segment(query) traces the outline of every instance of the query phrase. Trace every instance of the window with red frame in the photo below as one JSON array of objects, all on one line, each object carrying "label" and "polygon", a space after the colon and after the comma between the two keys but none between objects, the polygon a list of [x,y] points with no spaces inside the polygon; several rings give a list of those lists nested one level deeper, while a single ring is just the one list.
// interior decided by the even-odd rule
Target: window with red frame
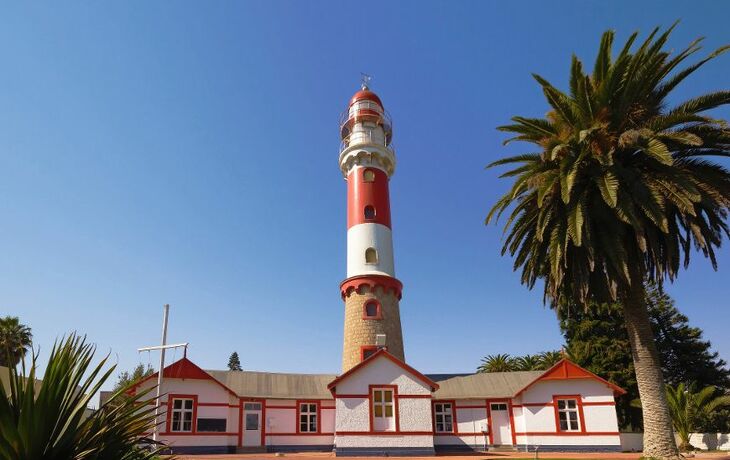
[{"label": "window with red frame", "polygon": [[434,406],[435,424],[435,428],[436,432],[453,432],[453,408],[451,403],[435,403]]},{"label": "window with red frame", "polygon": [[366,319],[381,319],[381,308],[379,303],[375,300],[368,300],[364,305],[363,317]]},{"label": "window with red frame", "polygon": [[366,346],[361,348],[361,357],[363,361],[371,356],[379,350],[376,346]]},{"label": "window with red frame", "polygon": [[317,432],[317,403],[300,403],[299,408],[299,416],[300,432],[305,433],[313,433]]},{"label": "window with red frame", "polygon": [[170,430],[172,432],[192,432],[193,411],[194,403],[193,399],[187,398],[173,398],[172,403],[171,421]]},{"label": "window with red frame", "polygon": [[557,399],[559,423],[560,431],[580,431],[580,427],[578,407],[576,399]]}]

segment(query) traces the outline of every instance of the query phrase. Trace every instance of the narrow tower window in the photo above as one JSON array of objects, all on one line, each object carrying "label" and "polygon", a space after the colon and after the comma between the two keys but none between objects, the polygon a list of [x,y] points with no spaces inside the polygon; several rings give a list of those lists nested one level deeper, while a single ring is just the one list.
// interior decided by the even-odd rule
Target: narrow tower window
[{"label": "narrow tower window", "polygon": [[377,255],[377,251],[374,248],[370,247],[372,248],[367,248],[365,252],[365,262],[369,264],[376,264],[378,261]]},{"label": "narrow tower window", "polygon": [[363,319],[382,319],[381,308],[379,303],[375,300],[368,300],[364,305],[363,315]]},{"label": "narrow tower window", "polygon": [[370,220],[374,219],[376,214],[375,209],[373,206],[369,205],[364,207],[364,216],[366,220]]},{"label": "narrow tower window", "polygon": [[375,178],[375,174],[373,170],[368,169],[366,170],[365,170],[363,174],[363,178],[364,182],[374,182]]}]

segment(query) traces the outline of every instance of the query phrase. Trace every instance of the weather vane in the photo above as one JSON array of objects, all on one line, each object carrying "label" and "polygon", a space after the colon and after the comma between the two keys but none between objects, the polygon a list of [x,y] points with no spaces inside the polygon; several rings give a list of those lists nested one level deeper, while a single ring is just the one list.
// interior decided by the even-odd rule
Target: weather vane
[{"label": "weather vane", "polygon": [[374,78],[370,75],[361,72],[361,88],[366,91],[369,87],[369,82]]}]

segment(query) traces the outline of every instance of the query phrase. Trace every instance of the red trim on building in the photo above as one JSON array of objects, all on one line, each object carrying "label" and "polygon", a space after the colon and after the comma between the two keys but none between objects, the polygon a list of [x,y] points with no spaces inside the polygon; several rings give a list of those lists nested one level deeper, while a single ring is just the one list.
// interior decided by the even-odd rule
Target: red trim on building
[{"label": "red trim on building", "polygon": [[488,441],[489,445],[493,445],[493,438],[492,421],[491,412],[490,401],[488,400],[486,401],[487,419]]},{"label": "red trim on building", "polygon": [[[321,406],[319,400],[296,400],[296,434],[319,434],[321,431]],[[301,432],[301,422],[300,418],[301,414],[301,404],[316,404],[316,409],[315,413],[316,417],[316,432]]]},{"label": "red trim on building", "polygon": [[[362,167],[354,167],[347,176],[348,189],[347,194],[347,229],[359,224],[370,223],[378,223],[391,229],[391,216],[389,200],[388,177],[384,171],[378,168]],[[366,171],[374,173],[374,181],[366,181],[364,175]],[[374,216],[366,216],[365,208],[371,206],[374,212]]]},{"label": "red trim on building", "polygon": [[272,433],[267,433],[267,437],[282,436],[332,436],[336,433],[332,432],[328,432],[306,433],[295,433],[277,432]]},{"label": "red trim on building", "polygon": [[[211,380],[223,388],[232,395],[238,398],[238,394],[213,377],[191,361],[186,356],[166,367],[163,372],[164,379],[186,379]],[[142,379],[132,386],[127,392],[133,394],[140,385],[149,380],[153,379],[157,379],[158,373],[156,372]]]},{"label": "red trim on building", "polygon": [[[372,356],[376,353],[379,348],[378,346],[372,345],[365,345],[360,347],[360,360],[361,362]],[[365,355],[369,352],[372,352],[367,356]]]},{"label": "red trim on building", "polygon": [[336,395],[335,391],[338,384],[356,372],[361,368],[376,360],[375,359],[381,356],[388,359],[395,364],[404,370],[420,380],[425,384],[429,386],[432,392],[438,389],[439,385],[421,373],[389,353],[385,348],[379,350],[373,355],[366,360],[359,363],[338,377],[328,384],[328,389],[332,392],[335,397],[343,397],[340,395]]},{"label": "red trim on building", "polygon": [[341,282],[340,286],[341,296],[343,300],[353,292],[359,291],[361,287],[366,286],[373,292],[377,286],[386,291],[391,290],[399,300],[402,298],[402,284],[398,279],[384,275],[371,275],[359,275],[348,278]]},{"label": "red trim on building", "polygon": [[564,358],[516,393],[514,397],[518,396],[539,381],[560,380],[585,379],[594,379],[606,385],[614,390],[614,395],[618,396],[626,393],[626,391],[618,386],[581,367],[565,358]]},{"label": "red trim on building", "polygon": [[515,434],[518,436],[617,436],[621,433],[617,432],[558,432],[520,432]]},{"label": "red trim on building", "polygon": [[239,409],[238,426],[238,447],[242,447],[243,437],[243,405],[244,401],[243,399],[239,399],[239,406],[238,411]]},{"label": "red trim on building", "polygon": [[[363,304],[363,311],[362,320],[382,320],[383,318],[382,314],[382,310],[380,302],[376,299],[367,299]],[[374,303],[376,307],[376,312],[374,316],[368,316],[367,311],[367,306]]]},{"label": "red trim on building", "polygon": [[[435,434],[458,434],[458,427],[456,400],[436,400],[432,402],[432,429]],[[451,404],[452,424],[452,431],[448,432],[447,431],[441,432],[436,431],[436,413],[435,408],[436,404]]]},{"label": "red trim on building", "polygon": [[[582,434],[586,433],[585,420],[582,404],[582,399],[581,395],[553,395],[553,401],[556,432],[563,433],[578,433]],[[558,400],[575,400],[579,419],[579,431],[564,431],[560,429],[559,413]]]},{"label": "red trim on building", "polygon": [[371,384],[369,387],[368,399],[369,405],[369,431],[377,433],[390,432],[392,431],[374,431],[374,415],[373,402],[374,404],[373,394],[374,390],[385,389],[393,391],[393,415],[395,423],[395,432],[400,432],[399,417],[399,407],[398,386],[391,384]]},{"label": "red trim on building", "polygon": [[515,425],[513,408],[511,399],[507,401],[507,402],[509,414],[509,418],[511,435],[512,445],[516,447],[516,429]]},{"label": "red trim on building", "polygon": [[261,433],[260,440],[260,446],[265,446],[266,428],[266,410],[265,399],[261,399],[261,409],[260,432]]},{"label": "red trim on building", "polygon": [[[168,394],[166,417],[166,426],[165,431],[169,433],[180,434],[180,433],[189,434],[197,434],[197,417],[198,395],[180,394],[171,394]],[[171,431],[171,419],[174,408],[173,401],[176,399],[192,399],[193,401],[191,427],[191,431]],[[182,419],[180,423],[184,423]]]},{"label": "red trim on building", "polygon": [[351,436],[363,435],[376,436],[399,436],[397,435],[405,436],[409,435],[418,436],[433,436],[434,433],[430,431],[363,431],[337,431],[334,435]]}]

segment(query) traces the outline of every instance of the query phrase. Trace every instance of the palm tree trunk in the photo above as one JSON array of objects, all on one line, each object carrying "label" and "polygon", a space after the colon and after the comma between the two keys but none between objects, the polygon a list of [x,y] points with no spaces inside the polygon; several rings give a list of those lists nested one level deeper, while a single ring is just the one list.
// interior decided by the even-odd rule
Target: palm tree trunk
[{"label": "palm tree trunk", "polygon": [[623,307],[625,320],[630,342],[635,370],[642,407],[644,429],[643,442],[643,454],[645,458],[666,459],[676,460],[680,458],[674,437],[672,422],[666,398],[664,383],[659,356],[656,347],[645,299],[645,291],[642,277],[634,277],[631,291],[623,300]]}]

